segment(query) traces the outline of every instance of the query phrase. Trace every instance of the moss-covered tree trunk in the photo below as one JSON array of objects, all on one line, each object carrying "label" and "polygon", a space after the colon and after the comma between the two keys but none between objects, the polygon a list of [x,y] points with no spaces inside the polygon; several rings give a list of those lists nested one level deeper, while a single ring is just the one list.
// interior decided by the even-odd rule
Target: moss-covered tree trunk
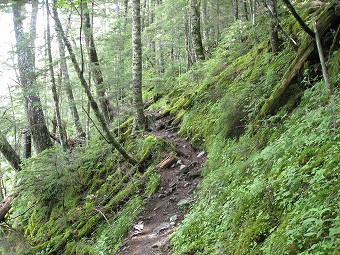
[{"label": "moss-covered tree trunk", "polygon": [[197,0],[190,0],[191,18],[191,30],[192,42],[195,54],[195,61],[193,62],[200,60],[204,60],[205,58],[204,50],[202,40],[200,24],[200,9]]},{"label": "moss-covered tree trunk", "polygon": [[16,40],[16,47],[18,59],[18,68],[20,79],[20,84],[23,90],[26,113],[34,143],[37,153],[38,153],[48,148],[52,147],[52,142],[50,138],[48,129],[46,125],[45,118],[43,112],[40,98],[38,94],[36,86],[35,63],[35,57],[34,42],[36,35],[36,20],[38,9],[38,1],[32,1],[32,11],[30,29],[30,33],[25,33],[23,23],[25,19],[25,12],[26,14],[25,5],[26,1],[20,0],[13,2],[12,7],[14,28]]},{"label": "moss-covered tree trunk", "polygon": [[[274,89],[273,93],[270,96],[265,102],[260,111],[258,118],[263,118],[269,114],[275,112],[280,105],[280,103],[285,95],[285,93],[289,87],[293,82],[300,70],[304,64],[309,58],[314,51],[316,47],[314,37],[306,36],[300,47],[296,56],[286,72],[283,76],[281,80]],[[325,34],[325,33],[330,26],[339,19],[335,12],[335,8],[336,4],[331,4],[326,6],[317,19],[317,29],[319,32],[320,37]]]},{"label": "moss-covered tree trunk", "polygon": [[272,52],[274,52],[274,53],[279,51],[279,46],[278,27],[277,8],[277,4],[276,0],[268,0],[268,8],[270,8],[269,12],[270,19],[269,26],[270,40]]},{"label": "moss-covered tree trunk", "polygon": [[132,74],[133,72],[133,79],[132,83],[133,89],[133,103],[135,123],[135,127],[143,129],[146,128],[146,119],[144,113],[144,107],[142,99],[142,55],[141,32],[141,28],[140,5],[140,0],[132,0],[132,41],[133,55],[132,59],[133,67]]}]

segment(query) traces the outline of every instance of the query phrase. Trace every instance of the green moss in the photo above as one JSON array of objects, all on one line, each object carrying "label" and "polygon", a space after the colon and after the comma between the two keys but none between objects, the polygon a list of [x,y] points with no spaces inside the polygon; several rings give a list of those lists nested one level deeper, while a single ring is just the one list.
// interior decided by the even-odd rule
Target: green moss
[{"label": "green moss", "polygon": [[146,185],[145,189],[144,196],[148,198],[156,192],[160,184],[160,177],[158,173],[157,173],[153,170],[150,174],[148,178],[149,178]]}]

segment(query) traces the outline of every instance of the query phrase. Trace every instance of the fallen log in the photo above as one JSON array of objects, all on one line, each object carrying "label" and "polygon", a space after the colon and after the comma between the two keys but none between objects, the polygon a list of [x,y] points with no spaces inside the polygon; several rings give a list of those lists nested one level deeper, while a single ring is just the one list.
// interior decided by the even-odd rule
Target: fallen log
[{"label": "fallen log", "polygon": [[156,166],[156,168],[160,169],[164,169],[169,167],[175,163],[177,162],[177,158],[175,154],[176,153],[170,153],[165,159]]},{"label": "fallen log", "polygon": [[5,198],[0,202],[0,222],[4,221],[4,219],[6,215],[9,211],[11,209],[11,205],[12,201],[16,195],[14,192],[12,192]]},{"label": "fallen log", "polygon": [[[316,47],[314,38],[309,37],[311,36],[306,36],[303,42],[299,48],[297,55],[280,81],[274,89],[273,93],[270,96],[265,102],[260,111],[257,119],[262,119],[271,114],[280,106],[279,104],[285,93],[289,87],[293,82],[300,70],[309,58],[314,51]],[[325,33],[335,21],[339,18],[336,13],[336,4],[333,3],[323,9],[316,21],[320,37],[325,34]]]}]

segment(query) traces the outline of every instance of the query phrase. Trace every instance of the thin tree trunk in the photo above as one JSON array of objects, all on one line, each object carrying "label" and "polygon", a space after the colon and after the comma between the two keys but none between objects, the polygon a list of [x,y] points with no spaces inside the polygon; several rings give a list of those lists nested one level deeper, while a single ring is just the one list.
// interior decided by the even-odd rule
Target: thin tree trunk
[{"label": "thin tree trunk", "polygon": [[32,155],[32,146],[31,142],[32,140],[31,135],[28,130],[24,134],[24,152],[23,154],[26,159],[31,157]]},{"label": "thin tree trunk", "polygon": [[197,2],[197,0],[190,0],[191,18],[191,23],[192,21],[191,27],[192,41],[195,54],[196,60],[204,60],[205,58],[203,45],[202,40],[200,24],[200,15],[199,6]]},{"label": "thin tree trunk", "polygon": [[239,18],[238,4],[238,0],[234,0],[232,1],[233,5],[233,14],[234,20],[238,20]]},{"label": "thin tree trunk", "polygon": [[141,33],[140,0],[133,0],[132,3],[132,43],[133,55],[132,59],[133,67],[133,79],[132,83],[133,89],[133,103],[135,122],[135,127],[139,129],[139,128],[143,129],[146,128],[146,119],[144,113],[144,107],[142,99],[142,52],[141,37]]},{"label": "thin tree trunk", "polygon": [[[137,165],[139,163],[129,155],[125,150],[115,139],[111,133],[107,124],[104,117],[100,111],[98,105],[94,99],[92,94],[81,70],[71,45],[64,32],[56,8],[54,4],[53,10],[54,18],[56,26],[60,33],[67,48],[72,62],[80,80],[81,84],[85,91],[89,101],[92,109],[97,119],[102,127],[108,141],[129,163],[133,165]],[[55,5],[57,0],[54,0]]]},{"label": "thin tree trunk", "polygon": [[64,82],[65,86],[65,90],[68,98],[69,104],[70,109],[76,131],[79,138],[85,138],[86,136],[81,124],[79,114],[76,106],[74,97],[71,83],[69,75],[68,70],[64,45],[60,34],[58,30],[56,30],[57,32],[57,38],[59,47],[60,63],[60,72]]},{"label": "thin tree trunk", "polygon": [[276,0],[268,0],[269,15],[270,19],[269,24],[270,41],[273,54],[279,51],[279,43],[277,21],[278,21],[277,14],[277,7]]},{"label": "thin tree trunk", "polygon": [[102,73],[95,44],[94,39],[92,26],[91,22],[89,9],[86,1],[81,1],[82,15],[82,21],[84,22],[83,29],[88,54],[91,65],[92,77],[95,84],[100,108],[107,122],[109,123],[113,116],[111,114],[113,107],[110,101],[107,96],[107,92],[105,87]]},{"label": "thin tree trunk", "polygon": [[25,9],[25,1],[17,1],[12,4],[14,28],[17,46],[18,64],[18,68],[20,76],[20,84],[24,92],[25,106],[26,112],[30,126],[30,128],[37,153],[39,153],[48,148],[52,147],[52,142],[50,138],[42,108],[40,99],[36,90],[35,63],[34,41],[35,37],[35,25],[38,7],[37,6],[38,2],[33,0],[32,4],[31,33],[29,37],[23,32],[23,25]]},{"label": "thin tree trunk", "polygon": [[46,0],[47,16],[46,14],[47,20],[47,28],[46,26],[47,32],[47,39],[46,37],[47,43],[47,48],[49,64],[49,69],[51,77],[51,87],[55,106],[56,116],[56,120],[58,128],[59,138],[60,143],[62,147],[66,150],[67,146],[66,143],[66,139],[64,136],[64,129],[63,131],[59,104],[59,98],[58,96],[56,83],[54,69],[53,64],[53,60],[51,46],[51,42],[50,23],[49,16],[50,12],[49,8],[49,4],[48,0]]},{"label": "thin tree trunk", "polygon": [[313,31],[306,25],[302,19],[298,14],[292,5],[289,0],[283,0],[284,3],[291,13],[295,18],[298,22],[302,29],[313,38],[315,38],[315,35]]},{"label": "thin tree trunk", "polygon": [[322,46],[319,34],[317,28],[317,26],[316,21],[313,26],[315,35],[316,37],[316,41],[319,57],[322,69],[323,79],[324,77],[326,91],[328,96],[331,96],[331,88],[330,82],[328,76],[328,74],[324,57]]},{"label": "thin tree trunk", "polygon": [[244,12],[245,18],[248,22],[249,20],[249,15],[247,3],[247,0],[243,0]]},{"label": "thin tree trunk", "polygon": [[205,50],[207,53],[209,49],[207,45],[208,45],[209,39],[209,31],[208,22],[207,5],[207,0],[203,0],[201,4],[201,23],[203,30],[202,28],[203,34],[203,40],[205,43]]},{"label": "thin tree trunk", "polygon": [[190,33],[189,26],[187,9],[185,7],[184,15],[183,13],[184,25],[184,36],[186,55],[186,71],[187,71],[191,68],[192,64],[191,50],[190,37]]}]

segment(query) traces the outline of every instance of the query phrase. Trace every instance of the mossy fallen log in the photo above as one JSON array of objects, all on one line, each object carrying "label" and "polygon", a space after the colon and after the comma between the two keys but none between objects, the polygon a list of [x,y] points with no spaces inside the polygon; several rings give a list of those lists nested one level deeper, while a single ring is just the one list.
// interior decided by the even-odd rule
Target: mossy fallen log
[{"label": "mossy fallen log", "polygon": [[[262,119],[276,111],[279,106],[280,108],[280,103],[285,94],[289,87],[293,82],[299,72],[314,51],[316,47],[315,40],[307,35],[299,48],[297,55],[280,81],[275,88],[273,92],[270,96],[265,102],[260,111],[257,119]],[[332,25],[339,18],[335,12],[336,4],[331,4],[323,8],[325,9],[319,14],[317,20],[317,28],[321,37],[325,33]]]},{"label": "mossy fallen log", "polygon": [[11,205],[12,201],[16,195],[14,192],[12,193],[11,193],[4,199],[0,202],[0,222],[4,220],[4,218],[8,212],[11,208]]}]

